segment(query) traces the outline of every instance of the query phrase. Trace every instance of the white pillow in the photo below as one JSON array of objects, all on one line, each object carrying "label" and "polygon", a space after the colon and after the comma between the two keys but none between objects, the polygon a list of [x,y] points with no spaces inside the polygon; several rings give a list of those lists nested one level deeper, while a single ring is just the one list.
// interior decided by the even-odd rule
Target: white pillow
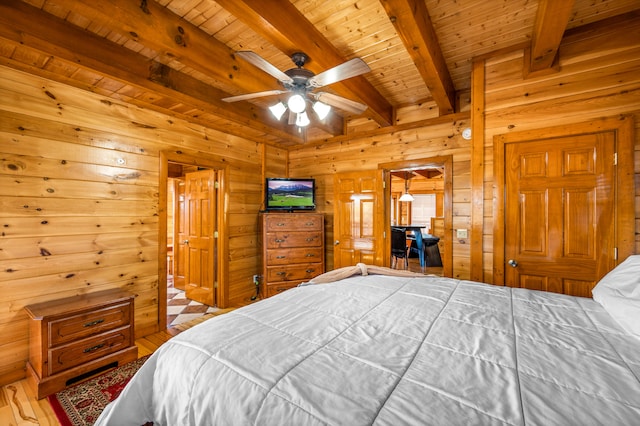
[{"label": "white pillow", "polygon": [[592,290],[593,299],[597,302],[628,332],[640,339],[640,255],[632,255],[602,278]]}]

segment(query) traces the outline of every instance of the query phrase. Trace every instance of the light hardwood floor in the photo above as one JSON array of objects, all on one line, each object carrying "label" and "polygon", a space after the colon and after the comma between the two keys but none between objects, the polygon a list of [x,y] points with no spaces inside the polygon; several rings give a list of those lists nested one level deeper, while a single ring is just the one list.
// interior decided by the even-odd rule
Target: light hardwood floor
[{"label": "light hardwood floor", "polygon": [[[0,426],[35,425],[39,425],[46,426],[50,425],[59,426],[59,423],[47,399],[36,400],[27,387],[26,380],[21,380],[10,384],[0,387]],[[162,344],[180,332],[180,330],[172,328],[165,331],[161,332],[136,340],[136,345],[138,348],[138,358],[152,353]]]}]

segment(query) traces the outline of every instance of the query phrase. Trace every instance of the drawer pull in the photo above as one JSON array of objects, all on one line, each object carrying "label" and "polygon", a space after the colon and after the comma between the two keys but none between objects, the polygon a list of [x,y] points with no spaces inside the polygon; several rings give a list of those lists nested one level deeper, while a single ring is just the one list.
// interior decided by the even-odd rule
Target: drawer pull
[{"label": "drawer pull", "polygon": [[278,259],[283,259],[287,257],[283,255],[282,255],[278,256],[275,257]]},{"label": "drawer pull", "polygon": [[283,239],[275,239],[276,244],[277,243],[281,243],[286,241]]},{"label": "drawer pull", "polygon": [[306,225],[309,226],[313,226],[316,224],[313,222],[307,222]]},{"label": "drawer pull", "polygon": [[285,271],[279,271],[281,272],[277,272],[277,275],[283,276],[287,274],[286,273]]},{"label": "drawer pull", "polygon": [[89,353],[97,350],[103,347],[104,345],[104,343],[102,343],[89,348],[84,349],[83,352],[85,353]]},{"label": "drawer pull", "polygon": [[284,223],[277,223],[277,225],[275,225],[281,227],[287,225]]},{"label": "drawer pull", "polygon": [[304,272],[311,273],[315,271],[315,269],[308,269]]},{"label": "drawer pull", "polygon": [[274,290],[277,292],[281,292],[287,290],[288,288],[279,287]]},{"label": "drawer pull", "polygon": [[86,327],[91,327],[99,324],[105,321],[103,320],[105,319],[101,319],[93,321],[84,324],[83,326]]},{"label": "drawer pull", "polygon": [[306,241],[309,242],[313,242],[315,239],[315,237],[309,237],[311,238],[307,238]]},{"label": "drawer pull", "polygon": [[307,252],[306,257],[315,257],[315,254],[313,253],[308,253]]}]

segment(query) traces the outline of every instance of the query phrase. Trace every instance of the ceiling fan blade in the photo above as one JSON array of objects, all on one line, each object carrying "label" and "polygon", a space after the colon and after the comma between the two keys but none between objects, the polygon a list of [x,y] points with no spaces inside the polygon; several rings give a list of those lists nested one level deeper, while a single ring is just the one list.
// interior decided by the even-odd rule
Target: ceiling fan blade
[{"label": "ceiling fan blade", "polygon": [[267,61],[255,53],[251,51],[239,51],[235,53],[248,62],[264,71],[277,79],[282,82],[293,83],[293,80],[289,76]]},{"label": "ceiling fan blade", "polygon": [[280,94],[287,93],[286,91],[278,90],[269,90],[271,91],[266,91],[247,94],[223,98],[222,101],[227,102],[233,102],[246,100],[261,97],[271,96]]},{"label": "ceiling fan blade", "polygon": [[371,71],[368,65],[360,58],[354,58],[342,64],[327,70],[309,79],[307,84],[311,87],[320,87],[324,86],[353,77],[363,74],[367,72]]},{"label": "ceiling fan blade", "polygon": [[351,100],[330,93],[324,92],[320,92],[312,94],[315,99],[319,101],[329,105],[346,111],[355,114],[360,114],[364,112],[368,108],[367,105]]},{"label": "ceiling fan blade", "polygon": [[296,123],[297,114],[290,110],[289,109],[288,124],[291,125],[292,125]]}]

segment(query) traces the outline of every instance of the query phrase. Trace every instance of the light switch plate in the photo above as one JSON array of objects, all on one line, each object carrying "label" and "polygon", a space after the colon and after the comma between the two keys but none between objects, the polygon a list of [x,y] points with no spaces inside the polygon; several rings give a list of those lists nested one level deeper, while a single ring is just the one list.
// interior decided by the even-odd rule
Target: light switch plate
[{"label": "light switch plate", "polygon": [[459,239],[465,239],[469,236],[468,235],[467,229],[457,229],[456,232],[456,237]]}]

